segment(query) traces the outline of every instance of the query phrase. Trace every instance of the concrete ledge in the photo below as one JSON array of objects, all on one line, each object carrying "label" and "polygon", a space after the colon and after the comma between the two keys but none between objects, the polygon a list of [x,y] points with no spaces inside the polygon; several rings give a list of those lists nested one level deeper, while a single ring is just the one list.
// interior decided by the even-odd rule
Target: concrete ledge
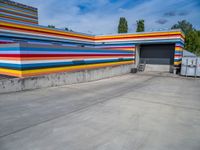
[{"label": "concrete ledge", "polygon": [[145,72],[157,71],[160,72],[171,72],[171,68],[172,69],[170,65],[158,65],[150,64],[146,64],[145,68]]},{"label": "concrete ledge", "polygon": [[72,84],[77,83],[92,81],[111,77],[125,74],[130,73],[131,69],[134,65],[120,65],[122,66],[109,67],[96,69],[79,71],[77,72],[68,72],[52,74],[40,76],[24,78],[20,78],[6,79],[0,80],[0,93],[16,92],[17,91],[29,90],[47,87],[51,87],[55,86]]}]

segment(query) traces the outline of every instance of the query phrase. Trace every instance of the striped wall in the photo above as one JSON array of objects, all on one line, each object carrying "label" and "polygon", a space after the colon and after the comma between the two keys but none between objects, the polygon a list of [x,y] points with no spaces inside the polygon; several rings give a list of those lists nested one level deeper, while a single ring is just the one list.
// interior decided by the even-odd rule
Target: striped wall
[{"label": "striped wall", "polygon": [[103,67],[113,66],[127,64],[134,64],[134,54],[133,50],[118,50],[108,49],[89,48],[62,46],[58,46],[40,45],[24,43],[19,43],[17,44],[4,44],[0,45],[0,70],[1,74],[4,74],[14,76],[23,77],[39,75],[52,73],[70,71],[74,71],[86,69],[91,69]]},{"label": "striped wall", "polygon": [[3,19],[7,19],[13,21],[24,23],[33,24],[38,24],[38,17],[37,8],[32,7],[15,2],[8,0],[0,0],[0,18]]},{"label": "striped wall", "polygon": [[175,44],[175,49],[174,60],[174,64],[176,67],[181,65],[181,63],[183,55],[183,50],[184,46],[183,43],[178,42],[176,43]]},{"label": "striped wall", "polygon": [[82,44],[85,46],[101,46],[110,45],[115,46],[115,44],[127,44],[131,43],[138,44],[143,43],[141,44],[150,43],[175,43],[177,42],[184,43],[184,36],[182,32],[178,30],[174,30],[162,32],[149,32],[151,33],[146,32],[138,34],[126,34],[116,35],[100,36],[96,36],[85,34],[73,32],[68,32],[63,30],[55,29],[51,29],[43,26],[26,24],[20,24],[15,22],[11,22],[5,19],[1,19],[0,26],[0,30],[2,34],[2,38],[10,40],[12,39],[17,40],[17,39],[21,40],[30,41],[36,41],[44,43],[61,42],[61,44],[68,43],[70,43],[76,45]]},{"label": "striped wall", "polygon": [[96,36],[80,33],[66,31],[58,29],[53,29],[38,25],[17,22],[6,19],[0,19],[0,58],[0,74],[3,74],[20,77],[25,77],[46,74],[57,72],[73,71],[111,66],[126,64],[134,64],[135,60],[135,47],[140,44],[163,43],[175,43],[174,65],[179,67],[182,57],[182,50],[184,42],[184,36],[180,30],[174,30],[162,32],[147,32],[136,34],[105,35],[101,36]]}]

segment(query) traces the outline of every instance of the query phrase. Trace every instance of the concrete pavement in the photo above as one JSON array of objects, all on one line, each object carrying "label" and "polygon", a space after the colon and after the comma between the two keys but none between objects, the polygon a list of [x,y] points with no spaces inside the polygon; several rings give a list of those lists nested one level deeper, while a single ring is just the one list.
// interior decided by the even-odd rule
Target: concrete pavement
[{"label": "concrete pavement", "polygon": [[200,79],[188,79],[157,74],[129,74],[127,75],[86,83],[63,86],[43,89],[5,94],[0,94],[0,150],[95,150],[170,150],[200,150]]}]

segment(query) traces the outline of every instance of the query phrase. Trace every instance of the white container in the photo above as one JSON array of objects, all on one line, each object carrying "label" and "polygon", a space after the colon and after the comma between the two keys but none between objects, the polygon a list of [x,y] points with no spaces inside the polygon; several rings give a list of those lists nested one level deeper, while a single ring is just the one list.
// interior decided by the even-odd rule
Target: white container
[{"label": "white container", "polygon": [[181,75],[190,76],[199,76],[200,74],[200,59],[196,57],[183,57],[182,60],[181,71]]},{"label": "white container", "polygon": [[196,75],[199,76],[200,76],[200,58],[198,58],[197,62],[197,66]]}]

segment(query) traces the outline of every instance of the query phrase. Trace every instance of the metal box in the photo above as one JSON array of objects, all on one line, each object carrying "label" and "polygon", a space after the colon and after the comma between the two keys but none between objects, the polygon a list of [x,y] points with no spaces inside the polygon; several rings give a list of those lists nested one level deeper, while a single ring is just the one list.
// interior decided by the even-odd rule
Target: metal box
[{"label": "metal box", "polygon": [[196,75],[200,77],[200,58],[198,58],[197,63],[197,68]]},{"label": "metal box", "polygon": [[200,76],[200,58],[196,57],[183,57],[182,60],[181,71],[181,75],[190,76]]}]

